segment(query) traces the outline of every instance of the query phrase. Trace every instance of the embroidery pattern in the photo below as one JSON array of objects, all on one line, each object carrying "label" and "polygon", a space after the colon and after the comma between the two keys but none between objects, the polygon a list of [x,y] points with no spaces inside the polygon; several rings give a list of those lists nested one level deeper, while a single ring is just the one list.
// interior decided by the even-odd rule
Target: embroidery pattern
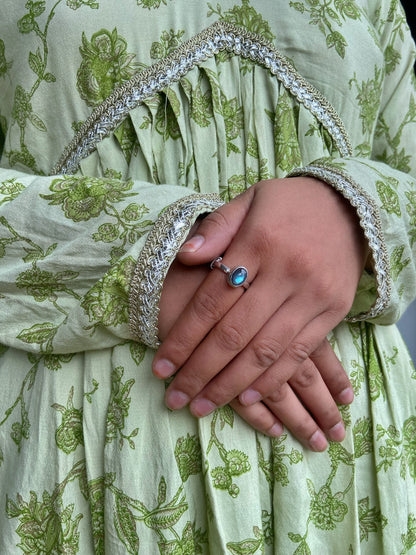
[{"label": "embroidery pattern", "polygon": [[138,340],[154,348],[159,347],[158,328],[159,303],[163,282],[169,267],[177,253],[178,247],[185,238],[192,224],[198,215],[204,212],[213,211],[224,204],[216,194],[199,195],[195,194],[184,198],[170,205],[159,218],[153,229],[149,234],[136,266],[130,286],[130,316],[129,320],[131,333]]},{"label": "embroidery pattern", "polygon": [[159,92],[188,73],[192,68],[222,51],[227,51],[251,60],[265,66],[325,127],[335,142],[342,156],[352,155],[352,151],[349,138],[341,120],[332,106],[317,89],[304,80],[285,57],[280,54],[268,41],[257,35],[223,21],[218,21],[204,31],[182,45],[173,53],[160,62],[139,73],[129,81],[115,90],[89,117],[69,145],[65,149],[61,158],[51,171],[51,175],[62,173],[75,173],[81,160],[87,157],[101,140],[110,134],[131,110],[144,100]]}]

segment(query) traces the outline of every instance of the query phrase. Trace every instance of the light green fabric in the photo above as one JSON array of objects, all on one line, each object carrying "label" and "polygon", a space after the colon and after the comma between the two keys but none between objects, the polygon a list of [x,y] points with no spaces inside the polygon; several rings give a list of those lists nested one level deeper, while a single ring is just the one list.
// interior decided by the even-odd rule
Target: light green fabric
[{"label": "light green fabric", "polygon": [[[416,553],[416,372],[394,323],[415,295],[416,175],[416,109],[412,71],[414,47],[397,1],[227,0],[218,4],[185,0],[77,0],[37,1],[3,0],[0,10],[0,123],[4,140],[0,173],[0,460],[0,553],[163,553],[393,554]],[[186,410],[169,412],[162,403],[165,386],[150,373],[153,350],[133,341],[128,325],[129,282],[145,241],[164,207],[190,194],[217,192],[226,201],[261,179],[285,176],[296,168],[299,173],[339,172],[371,202],[380,226],[376,233],[388,258],[383,262],[390,291],[383,311],[371,321],[340,324],[329,337],[354,386],[356,397],[350,408],[341,408],[348,436],[319,455],[305,450],[289,433],[274,441],[253,431],[228,406],[197,422]],[[131,110],[124,122],[83,161],[76,176],[47,176],[82,123],[120,85],[167,56],[218,19],[255,33],[275,46],[336,109],[352,142],[353,155],[343,159],[324,125],[265,66],[222,52],[205,60],[167,88]],[[369,311],[377,296],[375,275],[366,272],[357,292],[352,314]]]}]

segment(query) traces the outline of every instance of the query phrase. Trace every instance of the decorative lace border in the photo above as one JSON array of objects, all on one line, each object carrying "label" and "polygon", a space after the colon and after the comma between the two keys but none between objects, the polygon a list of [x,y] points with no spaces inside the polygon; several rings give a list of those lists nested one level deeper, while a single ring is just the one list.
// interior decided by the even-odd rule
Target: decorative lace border
[{"label": "decorative lace border", "polygon": [[148,236],[138,259],[130,285],[129,304],[129,320],[130,330],[134,338],[155,349],[159,346],[158,329],[159,304],[163,283],[168,270],[176,255],[179,248],[197,217],[204,212],[212,212],[224,204],[217,194],[193,194],[177,201],[169,206],[160,216]]},{"label": "decorative lace border", "polygon": [[71,142],[65,149],[59,161],[51,171],[51,175],[62,173],[75,173],[81,160],[87,157],[101,140],[107,136],[120,124],[130,111],[146,99],[161,91],[174,82],[178,81],[198,64],[224,50],[251,60],[265,66],[325,127],[335,142],[342,157],[352,154],[351,144],[343,123],[333,107],[317,89],[306,81],[294,68],[288,60],[267,40],[242,28],[223,21],[218,21],[182,45],[169,56],[136,75],[130,80],[115,90],[99,107],[94,110]]},{"label": "decorative lace border", "polygon": [[377,208],[372,200],[346,173],[332,167],[310,166],[294,170],[288,175],[292,176],[306,175],[315,177],[331,185],[347,199],[356,210],[373,256],[374,266],[378,296],[373,306],[366,313],[362,313],[352,317],[347,317],[346,320],[352,322],[373,318],[380,314],[390,302],[392,289],[390,275],[390,264]]}]

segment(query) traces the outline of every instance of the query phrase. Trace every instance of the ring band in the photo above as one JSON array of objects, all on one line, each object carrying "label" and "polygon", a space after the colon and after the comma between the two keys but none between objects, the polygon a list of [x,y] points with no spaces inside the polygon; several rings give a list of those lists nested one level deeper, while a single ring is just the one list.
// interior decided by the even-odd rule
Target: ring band
[{"label": "ring band", "polygon": [[246,281],[248,276],[248,270],[243,266],[235,266],[232,270],[227,266],[221,262],[223,257],[216,257],[210,264],[211,270],[216,268],[225,273],[227,278],[227,282],[232,288],[241,287],[245,289],[249,288],[249,283]]}]

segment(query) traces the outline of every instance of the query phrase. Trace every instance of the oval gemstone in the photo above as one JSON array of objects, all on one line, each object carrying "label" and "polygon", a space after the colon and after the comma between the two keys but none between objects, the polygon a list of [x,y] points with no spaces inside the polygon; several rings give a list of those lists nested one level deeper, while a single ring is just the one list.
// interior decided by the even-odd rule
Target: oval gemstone
[{"label": "oval gemstone", "polygon": [[243,267],[238,267],[233,270],[229,276],[229,282],[233,287],[237,287],[242,285],[245,281],[247,279],[248,273],[247,269]]}]

